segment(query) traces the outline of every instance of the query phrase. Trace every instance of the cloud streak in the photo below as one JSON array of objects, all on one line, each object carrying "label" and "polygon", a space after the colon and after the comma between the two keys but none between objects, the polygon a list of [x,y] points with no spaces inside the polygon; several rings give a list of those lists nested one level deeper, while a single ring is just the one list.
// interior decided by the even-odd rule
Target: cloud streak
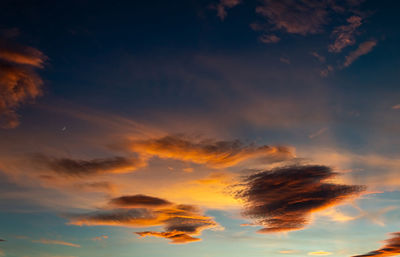
[{"label": "cloud streak", "polygon": [[120,156],[115,157],[103,158],[87,160],[79,160],[67,158],[58,158],[50,157],[43,155],[35,155],[33,158],[34,163],[44,166],[54,172],[60,175],[70,177],[80,177],[91,176],[101,174],[106,174],[123,173],[130,172],[137,169],[137,168],[145,166],[145,163],[144,163],[138,159],[132,158],[118,157]]},{"label": "cloud streak", "polygon": [[389,239],[385,241],[386,243],[383,247],[377,250],[372,251],[365,254],[352,256],[355,257],[368,257],[372,256],[377,257],[392,256],[396,256],[400,254],[400,232],[396,232],[398,233],[392,233],[392,238]]},{"label": "cloud streak", "polygon": [[368,41],[361,43],[355,51],[350,52],[350,53],[347,57],[346,55],[345,61],[343,65],[344,67],[348,67],[349,66],[356,60],[360,57],[367,54],[376,46],[377,42],[376,40],[371,40],[369,41]]},{"label": "cloud streak", "polygon": [[68,242],[56,240],[42,239],[38,240],[34,240],[31,242],[45,244],[60,245],[74,247],[78,248],[82,247],[80,245]]},{"label": "cloud streak", "polygon": [[198,164],[203,164],[212,168],[225,168],[233,166],[239,163],[253,158],[278,159],[288,159],[294,156],[290,148],[279,146],[271,146],[265,145],[261,146],[249,145],[245,145],[238,140],[232,141],[198,140],[193,140],[180,136],[166,136],[160,138],[144,140],[139,140],[133,141],[127,146],[129,150],[138,154],[144,159],[149,158],[154,156],[165,159],[173,159],[191,162]]},{"label": "cloud streak", "polygon": [[36,49],[28,46],[24,46],[0,39],[0,128],[13,128],[19,125],[19,119],[16,110],[22,105],[39,97],[42,93],[42,88],[43,82],[39,75],[35,72],[35,68],[43,68],[44,63],[47,58],[43,53]]},{"label": "cloud streak", "polygon": [[362,186],[332,184],[325,181],[338,175],[328,167],[324,166],[305,166],[292,166],[263,171],[251,175],[244,180],[244,189],[239,190],[237,195],[245,204],[245,208],[244,215],[254,220],[253,225],[260,225],[264,227],[258,231],[264,233],[282,232],[302,229],[310,223],[310,215],[315,212],[337,204],[352,197],[356,196],[366,188]]}]

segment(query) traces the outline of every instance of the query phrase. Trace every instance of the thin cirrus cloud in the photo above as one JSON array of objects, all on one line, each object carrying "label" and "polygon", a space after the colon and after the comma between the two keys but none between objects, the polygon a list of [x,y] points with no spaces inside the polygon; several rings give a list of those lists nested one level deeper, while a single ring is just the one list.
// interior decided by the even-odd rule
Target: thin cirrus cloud
[{"label": "thin cirrus cloud", "polygon": [[385,241],[386,243],[383,247],[377,250],[372,251],[365,254],[352,256],[355,257],[367,257],[372,256],[376,257],[393,256],[398,256],[400,253],[400,232],[396,232],[398,233],[392,233],[392,238],[389,239]]},{"label": "thin cirrus cloud", "polygon": [[9,41],[0,39],[0,128],[13,128],[19,125],[19,119],[16,111],[21,105],[33,100],[41,95],[43,82],[39,75],[35,71],[36,68],[43,68],[43,65],[47,58],[42,52],[34,48],[17,44]]},{"label": "thin cirrus cloud", "polygon": [[136,169],[145,165],[141,160],[134,158],[127,158],[118,156],[116,157],[103,158],[87,160],[79,160],[67,158],[60,158],[50,157],[43,155],[38,154],[32,157],[33,162],[40,165],[44,166],[54,172],[60,175],[68,177],[82,177],[101,174],[114,173],[123,173],[130,172]]},{"label": "thin cirrus cloud", "polygon": [[42,239],[38,240],[34,240],[31,242],[45,244],[60,245],[74,247],[78,248],[82,247],[78,244],[76,244],[68,242],[56,240],[45,239]]},{"label": "thin cirrus cloud", "polygon": [[333,254],[331,253],[333,252],[321,251],[315,251],[313,252],[309,252],[308,255],[315,256],[325,256]]},{"label": "thin cirrus cloud", "polygon": [[360,44],[357,49],[349,53],[350,54],[346,56],[345,61],[343,65],[344,67],[348,67],[349,66],[356,60],[360,57],[367,54],[376,46],[377,42],[376,40],[368,40],[370,41],[366,41]]},{"label": "thin cirrus cloud", "polygon": [[288,147],[280,146],[271,146],[265,145],[261,146],[249,145],[245,145],[238,140],[230,141],[200,140],[192,140],[186,137],[180,136],[166,136],[161,138],[141,140],[137,140],[130,142],[127,146],[128,150],[136,153],[145,158],[153,157],[154,156],[165,159],[173,159],[200,164],[213,168],[225,168],[233,166],[241,162],[254,158],[264,158],[272,160],[290,159],[294,157],[294,153]]},{"label": "thin cirrus cloud", "polygon": [[139,227],[144,227],[163,226],[164,231],[148,231],[134,232],[138,235],[142,237],[150,236],[161,237],[169,240],[173,243],[188,243],[201,240],[200,238],[194,237],[200,235],[203,229],[217,228],[218,224],[210,217],[204,216],[198,208],[192,205],[176,204],[170,202],[164,199],[143,195],[132,195],[130,196],[123,196],[111,199],[107,207],[99,211],[86,214],[74,215],[70,215],[70,224],[79,225],[96,226],[101,225],[116,226]]},{"label": "thin cirrus cloud", "polygon": [[261,171],[246,178],[242,186],[245,187],[238,191],[237,196],[244,201],[245,205],[244,215],[254,220],[253,225],[259,225],[265,227],[259,230],[260,233],[266,233],[283,232],[302,229],[310,223],[310,215],[315,212],[340,203],[344,200],[356,196],[365,189],[363,186],[334,184],[324,181],[338,175],[326,166],[313,166],[305,165],[303,166],[291,166],[278,168],[271,170]]}]

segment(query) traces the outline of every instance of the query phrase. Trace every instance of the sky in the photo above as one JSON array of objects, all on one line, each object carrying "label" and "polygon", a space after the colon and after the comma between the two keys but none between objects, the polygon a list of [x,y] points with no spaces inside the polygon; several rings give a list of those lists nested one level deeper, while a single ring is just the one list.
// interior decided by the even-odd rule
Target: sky
[{"label": "sky", "polygon": [[15,257],[217,257],[289,257],[294,256],[383,257],[400,255],[400,96],[399,77],[400,57],[399,4],[394,1],[352,0],[214,0],[156,1],[51,1],[3,0],[0,9],[0,256]]}]

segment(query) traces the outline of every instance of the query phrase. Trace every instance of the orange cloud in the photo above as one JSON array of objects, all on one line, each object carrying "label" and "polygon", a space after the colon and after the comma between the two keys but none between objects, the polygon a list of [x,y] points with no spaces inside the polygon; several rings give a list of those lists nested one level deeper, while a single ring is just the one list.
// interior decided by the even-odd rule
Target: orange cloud
[{"label": "orange cloud", "polygon": [[69,246],[73,247],[80,248],[81,246],[77,244],[67,242],[55,240],[43,239],[39,239],[41,240],[33,240],[32,242],[45,244],[49,244],[60,245]]},{"label": "orange cloud", "polygon": [[278,146],[265,146],[243,145],[239,140],[233,141],[195,140],[191,140],[182,136],[165,136],[165,137],[154,139],[132,141],[127,148],[132,151],[138,154],[144,158],[155,156],[166,159],[173,159],[192,162],[214,168],[227,168],[249,159],[256,158],[283,159],[292,158],[294,155],[289,148]]},{"label": "orange cloud", "polygon": [[389,239],[385,241],[386,243],[383,247],[379,249],[365,254],[352,256],[355,257],[367,257],[372,256],[377,257],[392,256],[396,256],[400,254],[400,232],[396,232],[398,233],[392,233],[392,238]]},{"label": "orange cloud", "polygon": [[42,68],[46,58],[44,54],[35,48],[20,45],[6,41],[0,39],[0,127],[5,128],[13,128],[19,125],[18,115],[16,114],[16,110],[20,105],[36,98],[42,94],[42,86],[43,82],[39,76],[34,70],[34,68]]},{"label": "orange cloud", "polygon": [[94,226],[99,225],[139,227],[164,226],[165,232],[152,231],[136,232],[139,236],[151,236],[162,237],[171,240],[171,243],[187,243],[200,240],[199,238],[195,238],[192,236],[200,235],[202,230],[217,227],[218,225],[212,218],[202,215],[199,209],[192,205],[173,204],[163,199],[159,198],[142,195],[135,195],[131,196],[124,196],[110,200],[109,206],[117,208],[113,209],[104,209],[100,211],[79,215],[70,215],[70,224]]},{"label": "orange cloud", "polygon": [[264,233],[282,232],[303,229],[309,222],[309,217],[311,213],[318,211],[337,204],[344,200],[356,196],[365,189],[361,186],[331,184],[324,181],[330,179],[337,175],[329,167],[323,166],[291,166],[263,171],[249,176],[242,185],[244,187],[238,191],[237,196],[244,201],[245,207],[245,215],[255,220],[252,225],[260,225],[265,227],[258,231]]},{"label": "orange cloud", "polygon": [[95,237],[92,239],[95,241],[101,241],[109,238],[107,237],[109,236],[103,235]]},{"label": "orange cloud", "polygon": [[316,251],[314,252],[309,252],[308,255],[315,256],[322,256],[331,255],[332,253],[333,252],[320,251]]}]

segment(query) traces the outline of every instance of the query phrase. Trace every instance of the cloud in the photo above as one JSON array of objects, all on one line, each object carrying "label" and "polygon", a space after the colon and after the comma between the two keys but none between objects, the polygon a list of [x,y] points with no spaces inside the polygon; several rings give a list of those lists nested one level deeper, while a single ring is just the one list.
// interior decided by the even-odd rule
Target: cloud
[{"label": "cloud", "polygon": [[5,242],[6,240],[0,238],[0,242]]},{"label": "cloud", "polygon": [[343,25],[336,28],[333,30],[332,35],[336,37],[335,41],[328,47],[329,51],[332,52],[338,53],[342,51],[345,47],[356,44],[355,43],[355,39],[354,35],[358,27],[362,26],[362,18],[358,16],[351,16],[351,17],[347,19],[348,25]]},{"label": "cloud", "polygon": [[220,2],[216,5],[214,5],[211,7],[217,10],[217,16],[222,20],[223,20],[227,17],[227,13],[226,9],[229,9],[234,7],[240,4],[241,2],[241,0],[220,0]]},{"label": "cloud", "polygon": [[369,41],[368,41],[361,43],[355,51],[350,52],[350,53],[346,58],[345,62],[344,62],[343,66],[346,67],[350,66],[353,62],[361,56],[368,54],[372,49],[376,46],[377,42],[376,40],[371,40]]},{"label": "cloud", "polygon": [[311,52],[311,55],[315,57],[318,61],[322,63],[326,61],[326,58],[325,57],[321,55],[316,52]]},{"label": "cloud", "polygon": [[116,191],[117,189],[115,185],[109,182],[105,181],[100,181],[96,182],[92,182],[82,183],[74,185],[74,187],[83,191],[96,192],[110,192],[112,193]]},{"label": "cloud", "polygon": [[42,94],[42,89],[43,81],[35,71],[35,68],[43,68],[43,63],[47,58],[43,53],[36,49],[28,46],[24,46],[0,39],[0,127],[5,128],[13,128],[19,125],[19,120],[16,110],[19,106],[33,100]]},{"label": "cloud", "polygon": [[315,256],[322,256],[331,255],[332,253],[333,252],[320,251],[316,251],[314,252],[309,252],[308,255]]},{"label": "cloud", "polygon": [[146,195],[142,195],[138,194],[140,195],[123,196],[116,198],[110,200],[110,204],[119,207],[124,207],[122,208],[131,207],[157,207],[171,205],[171,203],[165,200],[160,198],[147,196]]},{"label": "cloud", "polygon": [[244,215],[255,220],[252,225],[260,225],[265,227],[258,231],[262,233],[282,232],[301,229],[309,224],[310,215],[315,212],[337,204],[349,198],[356,196],[366,188],[362,186],[332,184],[324,181],[331,179],[337,175],[331,168],[324,166],[306,166],[291,166],[262,171],[252,175],[246,178],[243,185],[244,188],[238,191],[237,196],[244,201],[245,205]]},{"label": "cloud", "polygon": [[102,235],[100,236],[95,237],[91,240],[96,241],[101,241],[109,238],[108,237],[107,235]]},{"label": "cloud", "polygon": [[271,34],[265,34],[261,36],[260,35],[259,40],[263,43],[276,43],[280,41],[280,38],[278,36]]},{"label": "cloud", "polygon": [[282,63],[290,64],[291,62],[289,58],[285,57],[281,57],[280,60]]},{"label": "cloud", "polygon": [[86,214],[74,215],[70,215],[70,224],[79,225],[87,225],[91,226],[102,225],[117,226],[142,227],[163,226],[164,231],[148,231],[136,232],[140,237],[151,236],[162,237],[171,240],[171,243],[187,243],[202,240],[198,238],[193,237],[199,235],[203,229],[215,228],[219,225],[210,217],[204,216],[198,208],[192,205],[173,204],[166,200],[154,197],[142,195],[134,195],[132,196],[124,196],[110,200],[109,206],[119,208],[109,209],[106,208],[99,211]]},{"label": "cloud", "polygon": [[32,242],[44,244],[48,244],[59,245],[69,246],[78,248],[82,247],[80,245],[63,241],[53,240],[45,239],[41,239],[39,240],[33,240]]},{"label": "cloud", "polygon": [[79,160],[67,158],[58,158],[50,157],[43,155],[36,155],[32,157],[34,162],[40,165],[44,165],[52,171],[56,173],[64,176],[75,177],[79,177],[111,173],[123,173],[130,172],[137,169],[137,168],[145,166],[145,165],[141,160],[133,158],[118,157],[101,158],[97,159],[85,160]]},{"label": "cloud", "polygon": [[374,256],[378,257],[389,256],[396,256],[400,254],[400,232],[396,232],[398,233],[392,233],[392,238],[389,239],[385,241],[386,243],[383,247],[377,250],[375,250],[365,254],[352,256],[355,257],[365,257]]},{"label": "cloud", "polygon": [[392,109],[396,110],[400,109],[400,104],[399,104],[392,106]]},{"label": "cloud", "polygon": [[261,146],[249,145],[245,145],[238,140],[232,141],[198,140],[194,140],[181,136],[166,136],[161,138],[131,141],[127,146],[129,150],[138,154],[144,159],[154,156],[165,159],[173,159],[201,164],[214,168],[227,168],[249,159],[255,158],[274,159],[285,159],[292,158],[294,155],[289,148],[281,146],[271,146],[265,145]]},{"label": "cloud", "polygon": [[322,77],[326,77],[335,70],[334,69],[331,65],[328,65],[327,67],[320,71],[320,76]]},{"label": "cloud", "polygon": [[322,26],[327,23],[328,5],[327,1],[309,0],[292,1],[290,0],[262,0],[263,5],[256,8],[256,12],[267,18],[268,22],[273,25],[275,29],[279,29],[284,30],[289,33],[305,35],[318,33],[322,31]]},{"label": "cloud", "polygon": [[312,139],[321,135],[325,133],[328,129],[329,128],[324,127],[326,128],[322,128],[314,133],[313,133],[308,136],[311,140]]}]

